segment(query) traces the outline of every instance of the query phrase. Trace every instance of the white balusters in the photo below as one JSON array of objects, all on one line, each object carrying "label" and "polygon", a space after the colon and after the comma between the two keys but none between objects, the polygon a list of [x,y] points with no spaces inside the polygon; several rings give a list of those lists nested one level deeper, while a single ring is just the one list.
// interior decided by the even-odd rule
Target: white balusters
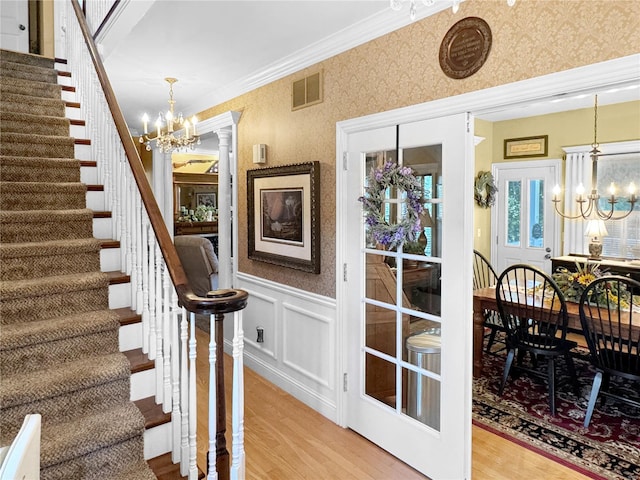
[{"label": "white balusters", "polygon": [[242,309],[233,313],[234,317],[234,333],[232,343],[233,371],[232,398],[232,459],[230,473],[231,480],[243,480],[245,476],[244,426],[244,388],[243,361],[244,339]]},{"label": "white balusters", "polygon": [[210,315],[210,319],[209,323],[210,329],[209,356],[209,413],[208,411],[209,444],[208,448],[209,454],[208,475],[207,480],[217,480],[218,477],[216,469],[216,445],[217,423],[217,408],[216,404],[217,396],[216,368],[217,364],[215,333],[216,324],[214,315]]},{"label": "white balusters", "polygon": [[[189,352],[189,435],[188,480],[197,480],[198,476],[198,471],[196,462],[197,446],[196,442],[197,434],[197,403],[196,356],[195,319],[195,314],[190,312],[190,329]],[[211,456],[215,456],[215,448]]]},{"label": "white balusters", "polygon": [[[87,126],[87,133],[91,138],[93,159],[97,161],[98,179],[104,186],[105,209],[111,211],[111,236],[120,242],[121,268],[131,279],[131,306],[142,318],[142,349],[155,364],[155,399],[172,418],[171,440],[173,461],[181,464],[181,474],[192,480],[197,479],[197,392],[195,315],[183,309],[179,316],[178,298],[128,160],[73,10],[59,18],[66,18],[65,35],[66,56]],[[243,359],[244,340],[241,311],[234,314],[233,358],[234,372],[233,381],[231,478],[241,480],[245,477]],[[222,359],[217,357],[215,333],[216,325],[215,316],[211,316],[209,351],[209,458],[208,479],[216,479],[217,393],[216,366]],[[96,0],[98,7],[113,4],[114,0]],[[70,2],[55,2],[57,8],[70,6]]]},{"label": "white balusters", "polygon": [[182,407],[181,416],[181,437],[180,441],[181,453],[181,476],[185,476],[188,474],[189,444],[188,431],[189,433],[189,396],[190,388],[188,372],[188,346],[187,342],[189,337],[187,316],[189,315],[186,309],[182,308],[180,327],[180,398],[180,402]]}]

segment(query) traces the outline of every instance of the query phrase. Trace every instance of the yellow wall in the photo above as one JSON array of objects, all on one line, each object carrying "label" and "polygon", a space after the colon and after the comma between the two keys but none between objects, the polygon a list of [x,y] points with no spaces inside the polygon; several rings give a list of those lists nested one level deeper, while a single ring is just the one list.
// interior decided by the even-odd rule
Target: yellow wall
[{"label": "yellow wall", "polygon": [[[490,170],[492,163],[548,159],[564,159],[563,147],[593,144],[594,122],[594,108],[588,108],[521,119],[493,123],[477,120],[475,126],[477,135],[489,137],[476,148],[476,172]],[[598,107],[598,142],[602,144],[607,143],[640,139],[640,101]],[[516,159],[504,159],[504,139],[527,137],[548,134],[548,155],[543,157]],[[485,209],[475,205],[474,216],[474,247],[490,259],[491,209]],[[478,228],[482,232],[478,238]]]},{"label": "yellow wall", "polygon": [[[289,77],[277,81],[200,113],[198,117],[204,119],[232,110],[243,112],[238,130],[239,242],[239,271],[331,297],[335,295],[335,124],[339,121],[534,77],[640,52],[640,2],[615,0],[570,1],[520,0],[510,9],[503,0],[465,1],[456,15],[449,9],[331,58]],[[322,261],[320,275],[310,274],[247,259],[245,172],[252,167],[252,144],[265,143],[269,148],[269,166],[318,160],[321,164],[321,199]],[[487,21],[493,31],[493,45],[487,61],[479,71],[467,79],[455,80],[445,76],[439,67],[438,52],[442,38],[453,24],[466,16],[478,16]],[[290,106],[291,82],[320,69],[324,72],[324,103],[292,112]]]}]

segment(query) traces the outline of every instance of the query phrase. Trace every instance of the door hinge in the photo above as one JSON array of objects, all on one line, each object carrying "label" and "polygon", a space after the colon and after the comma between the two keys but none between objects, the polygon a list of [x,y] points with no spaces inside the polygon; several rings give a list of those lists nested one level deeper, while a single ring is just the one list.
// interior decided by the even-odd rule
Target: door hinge
[{"label": "door hinge", "polygon": [[347,152],[343,152],[343,170],[348,170],[348,154]]},{"label": "door hinge", "polygon": [[343,265],[343,281],[346,282],[347,280],[347,265],[345,262]]},{"label": "door hinge", "polygon": [[469,133],[470,133],[470,129],[471,115],[468,111],[466,114],[466,132]]},{"label": "door hinge", "polygon": [[349,374],[345,373],[343,375],[343,392],[347,392],[348,390],[348,375]]}]

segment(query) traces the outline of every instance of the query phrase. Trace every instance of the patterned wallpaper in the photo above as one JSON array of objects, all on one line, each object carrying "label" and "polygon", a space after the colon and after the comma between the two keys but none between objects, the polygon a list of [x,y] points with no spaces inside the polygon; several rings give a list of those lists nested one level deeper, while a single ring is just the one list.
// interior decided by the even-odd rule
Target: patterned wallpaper
[{"label": "patterned wallpaper", "polygon": [[[239,271],[330,297],[335,296],[335,124],[339,121],[543,75],[624,56],[640,52],[640,0],[518,0],[514,7],[508,8],[504,0],[469,0],[463,3],[455,16],[450,9],[417,22],[292,75],[202,112],[198,117],[207,118],[231,110],[242,112],[239,128]],[[321,197],[322,262],[320,275],[310,274],[247,259],[246,170],[254,168],[252,161],[252,144],[263,143],[268,145],[268,167],[317,160],[321,162]],[[493,37],[492,50],[485,65],[470,78],[459,80],[447,78],[439,67],[438,52],[441,40],[454,23],[467,16],[481,17],[490,25]],[[293,112],[290,108],[290,82],[315,72],[322,68],[324,80],[324,103]]]}]

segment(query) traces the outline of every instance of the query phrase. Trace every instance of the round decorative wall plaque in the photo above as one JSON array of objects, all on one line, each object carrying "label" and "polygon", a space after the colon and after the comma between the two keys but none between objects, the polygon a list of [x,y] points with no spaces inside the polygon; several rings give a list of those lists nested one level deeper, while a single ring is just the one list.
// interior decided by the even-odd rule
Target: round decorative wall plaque
[{"label": "round decorative wall plaque", "polygon": [[440,47],[439,56],[440,65],[444,73],[451,78],[462,79],[471,76],[481,68],[485,62],[491,49],[492,37],[489,25],[482,18],[468,17],[459,21],[451,27],[444,37]]}]

